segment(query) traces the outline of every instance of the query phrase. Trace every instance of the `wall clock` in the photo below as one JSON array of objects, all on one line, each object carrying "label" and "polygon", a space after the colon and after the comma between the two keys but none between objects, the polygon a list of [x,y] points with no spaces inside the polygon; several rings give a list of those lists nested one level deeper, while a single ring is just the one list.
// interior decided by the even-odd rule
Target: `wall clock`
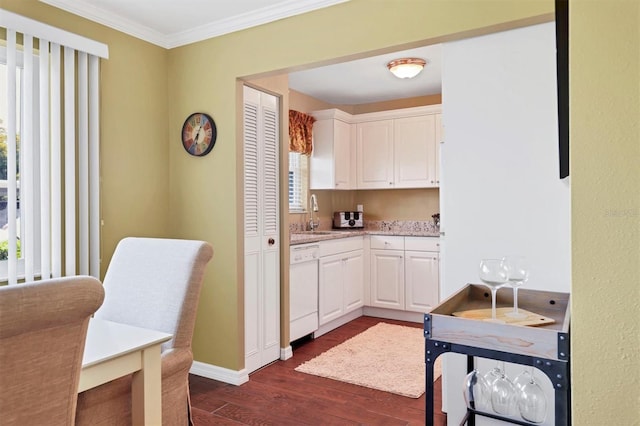
[{"label": "wall clock", "polygon": [[215,123],[210,115],[203,113],[192,113],[185,121],[182,128],[182,143],[185,150],[190,154],[194,156],[203,156],[209,153],[216,143],[217,131]]}]

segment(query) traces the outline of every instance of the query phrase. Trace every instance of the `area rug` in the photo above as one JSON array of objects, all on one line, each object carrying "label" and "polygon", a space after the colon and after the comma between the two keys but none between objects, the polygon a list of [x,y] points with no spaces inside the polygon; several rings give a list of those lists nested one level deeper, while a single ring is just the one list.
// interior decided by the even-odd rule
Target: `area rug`
[{"label": "area rug", "polygon": [[[380,322],[359,334],[295,368],[296,371],[354,384],[413,398],[419,398],[425,391],[426,372],[424,358],[425,341],[422,329],[385,323]],[[441,375],[440,363],[436,360],[434,379]]]}]

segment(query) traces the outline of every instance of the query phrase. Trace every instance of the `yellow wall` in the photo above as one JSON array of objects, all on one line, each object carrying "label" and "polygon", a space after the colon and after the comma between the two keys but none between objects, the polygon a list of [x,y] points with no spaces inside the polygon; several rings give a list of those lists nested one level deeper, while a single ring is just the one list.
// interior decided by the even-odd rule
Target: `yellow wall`
[{"label": "yellow wall", "polygon": [[23,15],[104,43],[109,45],[110,58],[101,62],[101,206],[103,223],[102,232],[101,268],[103,276],[117,242],[125,236],[167,236],[172,232],[169,217],[169,186],[167,134],[169,127],[167,122],[169,102],[167,96],[167,50],[67,13],[36,0],[0,0],[0,8]]},{"label": "yellow wall", "polygon": [[570,63],[572,234],[572,311],[573,425],[640,425],[640,117],[640,3],[636,1],[576,1],[570,3]]}]

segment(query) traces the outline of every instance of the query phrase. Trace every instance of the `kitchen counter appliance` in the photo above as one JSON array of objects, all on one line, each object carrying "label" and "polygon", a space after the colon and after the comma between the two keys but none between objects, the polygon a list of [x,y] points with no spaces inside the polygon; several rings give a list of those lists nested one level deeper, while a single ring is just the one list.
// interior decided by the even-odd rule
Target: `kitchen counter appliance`
[{"label": "kitchen counter appliance", "polygon": [[309,245],[295,246],[290,247],[290,341],[296,340],[317,330],[319,322],[318,315],[318,268],[319,248],[318,244]]},{"label": "kitchen counter appliance", "polygon": [[354,228],[364,228],[363,212],[355,211],[341,211],[339,212],[334,212],[333,221],[333,228],[337,229]]}]

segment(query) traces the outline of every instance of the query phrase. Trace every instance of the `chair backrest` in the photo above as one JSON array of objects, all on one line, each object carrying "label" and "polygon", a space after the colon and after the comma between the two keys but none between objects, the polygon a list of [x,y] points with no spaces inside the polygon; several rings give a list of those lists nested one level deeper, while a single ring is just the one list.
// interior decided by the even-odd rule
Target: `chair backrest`
[{"label": "chair backrest", "polygon": [[104,291],[100,282],[95,278],[84,276],[75,276],[0,287],[0,425],[74,425],[78,386],[89,319],[103,301]]},{"label": "chair backrest", "polygon": [[191,240],[129,237],[119,241],[104,278],[105,300],[102,306],[96,313],[95,317],[173,334],[173,338],[162,346],[163,350],[170,348],[191,347],[197,309],[205,267],[213,255],[213,249],[208,242]]}]

